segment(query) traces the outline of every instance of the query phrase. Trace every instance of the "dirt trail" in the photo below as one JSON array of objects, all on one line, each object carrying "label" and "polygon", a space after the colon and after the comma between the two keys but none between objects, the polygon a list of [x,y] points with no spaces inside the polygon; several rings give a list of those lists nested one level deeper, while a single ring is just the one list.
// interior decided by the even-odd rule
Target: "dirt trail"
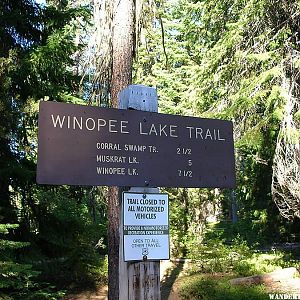
[{"label": "dirt trail", "polygon": [[[177,278],[184,274],[185,269],[189,268],[190,263],[189,260],[178,260],[176,261],[162,261],[160,265],[161,291],[161,300],[180,300],[178,292],[178,284],[176,284]],[[275,293],[300,294],[300,278],[290,278],[292,279],[285,280],[275,281],[265,284],[267,293]],[[106,285],[105,287],[100,287],[95,291],[86,291],[79,294],[69,295],[63,298],[63,300],[106,300],[107,298],[108,289]]]},{"label": "dirt trail", "polygon": [[[161,290],[161,300],[175,300],[179,299],[176,290],[172,290],[173,283],[174,283],[182,269],[184,264],[183,262],[162,261],[160,265]],[[98,287],[96,291],[85,291],[78,294],[71,294],[63,298],[63,300],[107,300],[108,286],[101,286],[103,287]]]},{"label": "dirt trail", "polygon": [[79,294],[72,294],[67,296],[62,299],[65,300],[107,300],[108,288],[107,286],[101,286],[103,287],[98,287],[96,291],[86,291]]},{"label": "dirt trail", "polygon": [[290,278],[292,279],[283,280],[275,282],[271,282],[267,284],[265,284],[267,292],[270,293],[275,293],[277,292],[289,294],[299,294],[300,296],[300,278]]}]

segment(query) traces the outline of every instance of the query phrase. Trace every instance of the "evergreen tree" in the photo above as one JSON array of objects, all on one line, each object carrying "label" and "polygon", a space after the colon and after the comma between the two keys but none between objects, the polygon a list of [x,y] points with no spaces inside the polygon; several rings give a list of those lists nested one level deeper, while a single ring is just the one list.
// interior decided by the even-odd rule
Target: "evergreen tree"
[{"label": "evergreen tree", "polygon": [[[0,271],[0,286],[2,293],[9,289],[22,290],[27,290],[34,285],[32,278],[37,276],[40,273],[32,270],[32,266],[28,264],[22,264],[15,262],[16,258],[15,252],[17,248],[18,249],[28,246],[28,243],[24,242],[16,242],[7,239],[3,236],[8,234],[10,229],[11,230],[15,229],[19,226],[15,224],[0,224]],[[1,300],[5,295],[0,292],[0,293]]]},{"label": "evergreen tree", "polygon": [[[298,170],[297,155],[297,142],[286,148],[286,141],[299,140],[298,135],[287,139],[281,138],[288,135],[287,125],[282,129],[282,125],[286,124],[289,117],[293,119],[293,133],[298,125],[296,118],[298,108],[297,95],[297,73],[296,54],[298,50],[297,37],[297,2],[273,1],[196,1],[182,0],[160,6],[154,25],[144,35],[144,40],[139,49],[139,59],[136,64],[135,81],[140,82],[145,81],[157,86],[160,96],[160,109],[165,112],[233,120],[235,141],[238,185],[236,191],[239,208],[239,216],[243,219],[248,219],[257,232],[256,237],[262,237],[273,233],[275,238],[279,239],[279,229],[280,225],[289,226],[279,215],[273,200],[271,190],[272,180],[278,188],[277,179],[281,179],[281,189],[277,194],[281,200],[288,198],[297,213],[299,197],[296,188],[297,172],[293,174],[294,180],[287,185],[288,174],[292,176],[292,169],[287,167],[292,160],[294,164],[293,170]],[[276,152],[283,158],[284,149],[291,149],[288,153],[295,153],[280,166],[286,166],[286,177],[276,175],[273,171],[279,159],[273,159],[279,144],[281,150]],[[225,192],[222,197],[224,202],[230,202],[230,193]],[[293,103],[287,116],[286,103]],[[282,204],[283,211],[287,212],[288,204]],[[294,191],[287,192],[294,186]],[[161,40],[166,43],[163,48]],[[294,213],[291,208],[288,213]],[[278,175],[282,169],[278,168]]]},{"label": "evergreen tree", "polygon": [[[1,21],[0,44],[0,108],[1,112],[0,129],[0,221],[5,231],[14,224],[19,224],[3,241],[3,247],[16,248],[8,258],[1,255],[1,264],[6,266],[0,283],[7,288],[7,292],[23,299],[27,297],[29,293],[36,293],[41,288],[36,285],[28,286],[27,295],[16,290],[21,287],[19,283],[22,278],[25,282],[33,282],[22,277],[35,273],[30,268],[41,271],[37,279],[66,284],[71,281],[91,282],[100,275],[98,267],[100,262],[96,247],[100,245],[106,230],[106,206],[103,202],[104,195],[98,196],[94,188],[42,187],[35,184],[37,141],[37,125],[38,101],[52,100],[61,101],[84,102],[80,99],[82,95],[79,89],[80,76],[76,71],[75,53],[82,47],[74,40],[81,25],[88,21],[89,11],[84,7],[72,8],[67,1],[54,1],[45,6],[40,6],[33,1],[21,0],[19,1],[2,1],[0,8]],[[19,266],[20,270],[9,278],[9,285],[4,282],[7,272],[11,272]]]}]

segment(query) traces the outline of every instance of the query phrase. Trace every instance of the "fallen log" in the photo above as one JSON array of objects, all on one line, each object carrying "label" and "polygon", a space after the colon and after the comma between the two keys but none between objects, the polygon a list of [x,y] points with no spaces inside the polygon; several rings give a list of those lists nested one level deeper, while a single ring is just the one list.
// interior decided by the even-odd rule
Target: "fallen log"
[{"label": "fallen log", "polygon": [[261,284],[279,281],[284,281],[288,279],[292,278],[298,275],[300,275],[299,274],[296,268],[292,267],[288,268],[286,268],[277,270],[270,273],[259,275],[257,275],[246,277],[231,279],[230,282],[233,285],[250,285]]}]

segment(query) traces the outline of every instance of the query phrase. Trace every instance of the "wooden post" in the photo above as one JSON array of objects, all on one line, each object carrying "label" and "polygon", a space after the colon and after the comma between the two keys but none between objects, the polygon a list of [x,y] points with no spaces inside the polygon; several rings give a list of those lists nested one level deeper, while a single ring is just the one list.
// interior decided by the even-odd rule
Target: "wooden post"
[{"label": "wooden post", "polygon": [[[137,262],[124,262],[123,241],[123,230],[122,207],[121,205],[120,220],[120,236],[119,259],[119,300],[146,300],[151,299],[156,300],[160,300],[160,262],[153,261]],[[130,85],[119,94],[119,108],[124,109],[131,109],[155,112],[158,111],[157,91],[153,88],[141,85]],[[147,188],[147,182],[145,182],[145,187],[132,187],[129,192],[152,193],[157,193],[159,192],[158,188]]]}]

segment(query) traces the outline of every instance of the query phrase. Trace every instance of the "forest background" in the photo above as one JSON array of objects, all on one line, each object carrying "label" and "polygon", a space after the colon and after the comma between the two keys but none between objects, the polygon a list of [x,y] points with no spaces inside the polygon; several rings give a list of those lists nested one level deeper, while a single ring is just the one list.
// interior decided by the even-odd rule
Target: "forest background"
[{"label": "forest background", "polygon": [[[144,1],[135,1],[135,33],[133,83],[156,87],[159,95],[159,111],[164,113],[230,120],[234,121],[237,185],[235,190],[165,188],[170,196],[171,256],[199,259],[213,254],[215,264],[207,268],[220,268],[220,259],[231,253],[231,249],[264,249],[278,244],[299,242],[300,214],[300,161],[299,138],[300,133],[299,82],[300,60],[299,51],[300,1],[254,0],[222,0],[218,1],[176,0]],[[40,186],[36,184],[37,127],[38,101],[57,101],[110,107],[111,59],[112,1],[51,0],[40,3],[29,0],[3,0],[0,5],[0,242],[0,296],[9,299],[58,299],[69,289],[105,282],[107,275],[107,187]],[[217,248],[223,253],[214,253]]]}]

